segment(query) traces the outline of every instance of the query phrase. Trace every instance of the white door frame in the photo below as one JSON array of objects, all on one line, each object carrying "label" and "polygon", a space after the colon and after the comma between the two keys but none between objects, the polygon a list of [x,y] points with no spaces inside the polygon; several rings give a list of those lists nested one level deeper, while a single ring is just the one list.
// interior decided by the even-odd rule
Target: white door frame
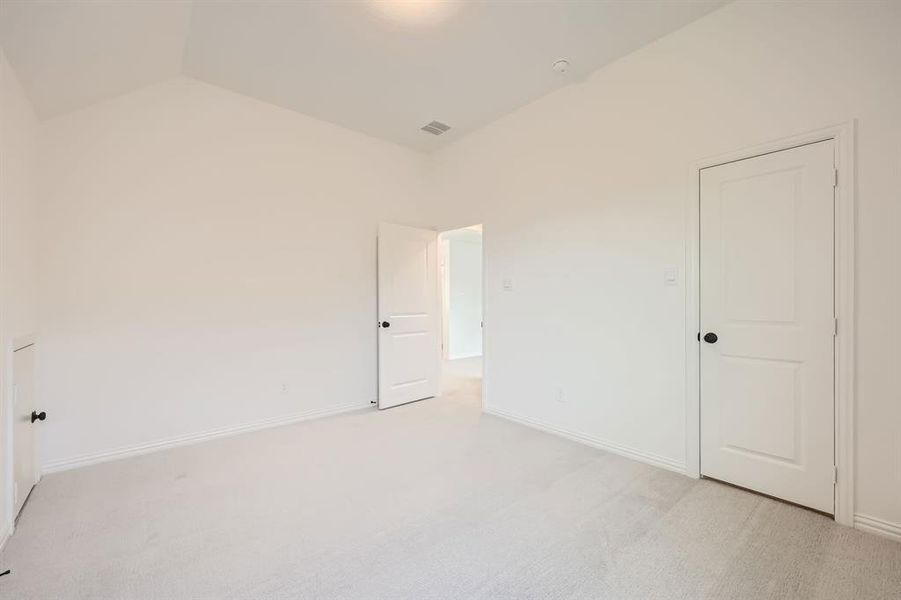
[{"label": "white door frame", "polygon": [[690,173],[690,194],[687,200],[686,249],[686,475],[700,478],[700,364],[698,335],[700,323],[700,278],[699,273],[700,251],[700,170],[706,168],[825,140],[834,140],[838,178],[835,190],[835,310],[838,322],[835,350],[834,388],[835,392],[835,464],[837,471],[835,490],[835,520],[840,524],[854,526],[854,420],[855,386],[855,238],[856,223],[855,196],[856,189],[855,156],[856,120],[851,120],[840,124],[700,160],[693,164]]},{"label": "white door frame", "polygon": [[486,333],[487,313],[487,295],[486,256],[485,244],[486,238],[486,228],[484,221],[480,221],[482,229],[481,263],[482,287],[482,321],[481,325],[482,347],[481,399],[480,404],[480,411],[484,413],[487,403],[488,378],[487,359],[488,354],[487,347],[487,337]]}]

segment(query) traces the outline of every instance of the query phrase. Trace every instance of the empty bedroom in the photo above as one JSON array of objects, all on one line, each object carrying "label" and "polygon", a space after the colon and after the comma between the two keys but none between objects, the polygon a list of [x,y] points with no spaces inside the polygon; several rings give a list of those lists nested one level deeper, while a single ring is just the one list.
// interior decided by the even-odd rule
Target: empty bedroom
[{"label": "empty bedroom", "polygon": [[885,600],[901,598],[901,27],[899,0],[0,0],[0,600],[189,600],[734,599]]}]

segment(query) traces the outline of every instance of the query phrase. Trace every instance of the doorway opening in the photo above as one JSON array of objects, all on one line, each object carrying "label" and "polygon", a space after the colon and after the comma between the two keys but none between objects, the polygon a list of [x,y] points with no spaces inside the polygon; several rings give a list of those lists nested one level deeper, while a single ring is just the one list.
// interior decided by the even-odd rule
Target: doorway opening
[{"label": "doorway opening", "polygon": [[481,404],[483,364],[483,233],[481,224],[442,232],[439,236],[439,275],[441,290],[442,333],[441,338],[442,360],[441,394],[463,401]]}]

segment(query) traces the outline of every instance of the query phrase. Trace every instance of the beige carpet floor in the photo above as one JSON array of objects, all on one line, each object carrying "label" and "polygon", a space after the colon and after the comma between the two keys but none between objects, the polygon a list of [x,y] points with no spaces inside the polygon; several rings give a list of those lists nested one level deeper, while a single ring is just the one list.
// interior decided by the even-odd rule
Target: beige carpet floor
[{"label": "beige carpet floor", "polygon": [[282,427],[47,476],[36,489],[0,562],[13,573],[0,579],[0,599],[411,599],[530,598],[901,599],[901,544],[835,525],[828,517],[710,481],[693,480],[480,413],[478,369],[469,363],[453,365],[443,396],[381,412],[370,410]]}]

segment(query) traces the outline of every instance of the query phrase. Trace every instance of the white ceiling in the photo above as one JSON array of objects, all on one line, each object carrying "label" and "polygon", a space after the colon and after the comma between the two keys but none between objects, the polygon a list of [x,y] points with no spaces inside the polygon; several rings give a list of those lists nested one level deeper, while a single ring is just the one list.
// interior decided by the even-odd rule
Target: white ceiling
[{"label": "white ceiling", "polygon": [[[724,0],[565,1],[361,0],[356,2],[263,0],[232,2],[201,0],[195,2],[130,0],[49,2],[42,0],[3,0],[0,4],[0,42],[40,116],[49,118],[181,73],[321,119],[422,151],[438,147],[594,70],[690,22],[724,4]],[[437,138],[418,129],[432,119],[450,124],[451,131]],[[563,56],[572,64],[566,75],[555,74],[550,65]]]},{"label": "white ceiling", "polygon": [[0,43],[39,116],[51,117],[178,75],[181,71],[191,9],[189,2],[76,1],[63,2],[0,0]]}]

